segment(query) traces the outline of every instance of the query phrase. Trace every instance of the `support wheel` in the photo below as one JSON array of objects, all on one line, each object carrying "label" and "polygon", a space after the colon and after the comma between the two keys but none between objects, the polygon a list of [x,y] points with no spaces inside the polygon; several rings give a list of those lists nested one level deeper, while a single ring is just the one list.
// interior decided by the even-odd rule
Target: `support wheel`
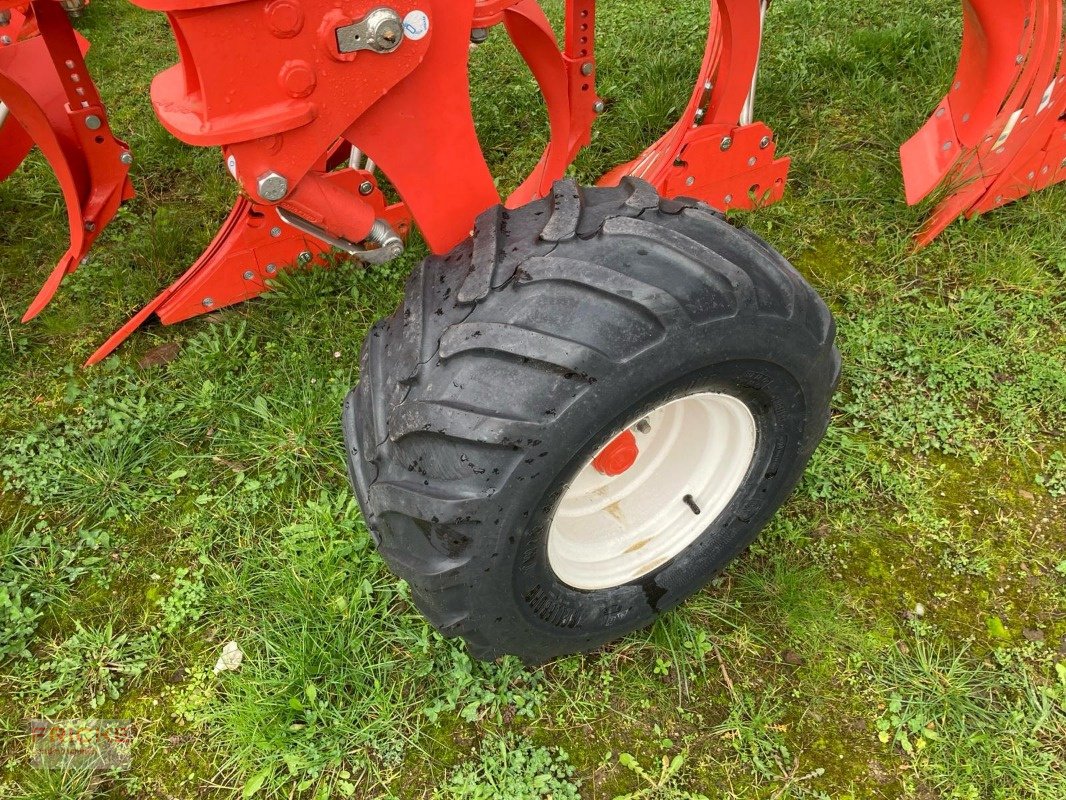
[{"label": "support wheel", "polygon": [[473,654],[486,659],[512,653],[531,663],[590,649],[642,627],[695,592],[746,548],[793,489],[824,432],[840,366],[830,311],[800,275],[763,241],[699,202],[663,200],[644,182],[627,179],[618,188],[580,189],[570,180],[556,184],[552,196],[514,211],[494,208],[479,218],[474,237],[446,256],[428,258],[409,280],[403,307],[373,328],[363,349],[361,382],[345,402],[344,427],[351,479],[377,545],[390,566],[410,584],[414,600],[439,631],[464,638]]}]

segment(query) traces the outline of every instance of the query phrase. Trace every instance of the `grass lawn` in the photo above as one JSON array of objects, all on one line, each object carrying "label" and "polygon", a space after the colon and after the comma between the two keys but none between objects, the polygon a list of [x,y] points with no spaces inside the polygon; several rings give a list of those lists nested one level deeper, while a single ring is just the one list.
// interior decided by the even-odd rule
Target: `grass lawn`
[{"label": "grass lawn", "polygon": [[[0,191],[0,488],[0,797],[146,797],[649,798],[941,798],[953,800],[1059,800],[1066,792],[1066,189],[1061,186],[949,231],[929,249],[915,253],[909,239],[923,214],[904,205],[896,148],[929,114],[952,78],[960,31],[958,5],[927,0],[778,0],[772,9],[758,115],[774,128],[795,166],[786,200],[747,221],[808,275],[836,313],[845,366],[832,426],[802,485],[755,546],[698,597],[648,630],[597,653],[530,670],[515,661],[479,664],[429,629],[373,549],[345,477],[339,420],[341,401],[357,379],[360,342],[374,319],[391,312],[424,246],[382,269],[346,267],[284,276],[266,298],[172,328],[147,327],[101,367],[82,372],[76,365],[199,254],[224,216],[236,191],[216,151],[184,148],[156,124],[146,95],[151,76],[176,58],[164,17],[115,0],[96,0],[78,25],[94,44],[90,59],[120,136],[132,144],[139,193],[45,313],[29,326],[16,321],[65,247],[66,213],[47,167],[36,154]],[[610,103],[574,173],[585,183],[638,152],[674,120],[687,98],[705,32],[706,0],[602,2],[601,90]],[[504,190],[534,164],[546,133],[534,84],[498,30],[473,58],[477,115],[487,154]],[[32,769],[26,719],[131,719],[136,734],[131,769],[90,775]],[[246,654],[240,670],[217,674],[211,669],[230,640]],[[142,357],[165,343],[180,349],[168,364],[143,365]]]}]

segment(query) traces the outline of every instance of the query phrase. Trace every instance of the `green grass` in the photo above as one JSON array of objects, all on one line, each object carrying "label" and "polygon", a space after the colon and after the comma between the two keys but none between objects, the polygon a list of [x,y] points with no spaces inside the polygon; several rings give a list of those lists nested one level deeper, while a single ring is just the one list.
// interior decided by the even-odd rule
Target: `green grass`
[{"label": "green grass", "polygon": [[[375,553],[346,483],[338,408],[358,376],[358,351],[369,325],[395,306],[422,249],[374,271],[347,266],[285,276],[269,297],[172,328],[145,327],[114,358],[89,372],[74,366],[200,253],[236,192],[216,152],[182,147],[155,124],[146,95],[151,76],[175,58],[164,19],[115,0],[99,0],[79,23],[94,44],[90,59],[120,134],[134,149],[139,193],[46,312],[29,326],[16,321],[65,245],[65,213],[47,166],[36,156],[0,188],[0,394],[0,797],[360,797],[811,798],[1046,799],[1066,797],[1066,335],[1066,189],[1055,187],[979,220],[956,224],[924,252],[910,245],[924,210],[904,206],[896,149],[926,118],[950,80],[958,48],[958,8],[924,0],[877,3],[781,0],[773,5],[759,109],[795,162],[786,201],[745,220],[790,257],[827,299],[838,317],[845,369],[832,427],[800,488],[755,546],[707,590],[655,626],[596,653],[529,670],[511,660],[481,665],[431,631]],[[585,183],[635,155],[677,117],[702,50],[706,3],[636,0],[601,4],[601,88],[610,105],[574,172]],[[478,132],[503,189],[515,185],[538,158],[545,130],[535,86],[498,31],[473,59]],[[33,769],[24,720],[42,715],[130,719],[136,732],[131,770],[91,774]],[[245,655],[239,671],[214,672],[222,647],[233,640]],[[141,368],[138,359],[163,343],[179,348],[172,362]]]}]

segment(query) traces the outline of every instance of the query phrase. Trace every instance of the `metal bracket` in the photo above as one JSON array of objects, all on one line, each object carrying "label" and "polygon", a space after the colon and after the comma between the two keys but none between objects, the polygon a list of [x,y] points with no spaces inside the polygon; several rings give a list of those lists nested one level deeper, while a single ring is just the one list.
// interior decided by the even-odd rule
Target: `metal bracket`
[{"label": "metal bracket", "polygon": [[405,248],[403,240],[386,220],[380,219],[376,220],[366,240],[378,247],[371,249],[335,236],[279,206],[277,213],[285,223],[302,232],[328,244],[370,265],[382,265],[404,254]]},{"label": "metal bracket", "polygon": [[391,52],[400,45],[404,37],[403,21],[395,10],[383,7],[373,10],[361,21],[337,29],[336,34],[338,49],[341,54],[347,54],[365,50],[381,53]]}]

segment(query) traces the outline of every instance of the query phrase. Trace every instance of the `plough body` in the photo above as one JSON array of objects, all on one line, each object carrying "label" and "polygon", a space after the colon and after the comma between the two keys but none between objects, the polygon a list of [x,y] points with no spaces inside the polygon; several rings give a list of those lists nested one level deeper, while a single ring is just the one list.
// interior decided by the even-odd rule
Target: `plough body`
[{"label": "plough body", "polygon": [[908,201],[914,205],[935,192],[941,196],[933,212],[916,239],[926,245],[962,214],[971,217],[994,209],[1066,179],[1066,31],[1061,0],[964,0],[964,41],[958,70],[949,92],[924,127],[900,149]]},{"label": "plough body", "polygon": [[67,207],[71,244],[24,315],[24,322],[39,314],[54,295],[63,277],[76,269],[123,202],[135,196],[127,175],[132,159],[127,146],[112,134],[101,98],[85,66],[84,55],[89,45],[72,29],[66,12],[55,2],[32,4],[30,20],[16,8],[11,12],[10,25],[20,20],[17,37],[0,47],[0,97],[7,111],[4,129],[11,120],[17,127],[1,141],[15,146],[2,165],[6,172],[25,156],[25,134],[41,149],[57,176]]}]

